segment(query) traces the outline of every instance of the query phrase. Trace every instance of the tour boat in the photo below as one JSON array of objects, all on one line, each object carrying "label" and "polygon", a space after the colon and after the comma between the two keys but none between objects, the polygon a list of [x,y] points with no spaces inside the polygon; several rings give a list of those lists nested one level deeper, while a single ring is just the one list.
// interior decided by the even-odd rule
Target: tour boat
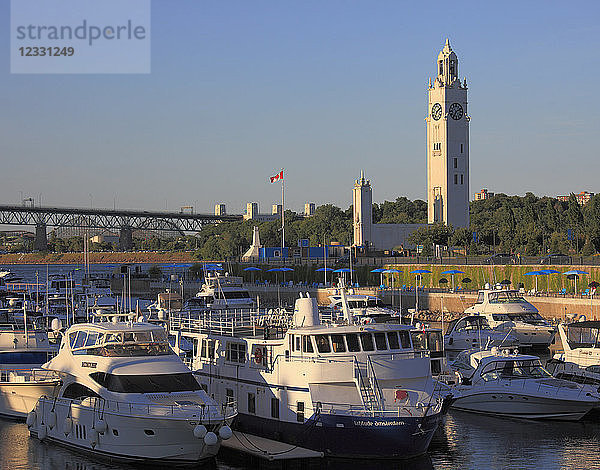
[{"label": "tour boat", "polygon": [[491,289],[479,290],[476,303],[463,312],[468,315],[478,314],[484,316],[492,328],[500,331],[511,332],[521,347],[548,348],[553,339],[556,331],[539,313],[537,308],[525,300],[517,290]]},{"label": "tour boat", "polygon": [[494,346],[503,347],[512,347],[520,345],[510,331],[504,331],[491,328],[485,316],[481,315],[468,315],[461,318],[452,320],[449,324],[446,332],[444,336],[445,350],[457,351],[475,348],[482,349],[486,349]]},{"label": "tour boat", "polygon": [[492,414],[507,417],[538,419],[553,419],[573,421],[579,420],[594,408],[600,406],[600,396],[595,388],[555,378],[544,368],[537,356],[520,354],[506,350],[500,351],[496,348],[483,351],[464,351],[458,355],[452,365],[462,376],[461,383],[455,387],[454,401],[451,406],[457,409],[474,412]]},{"label": "tour boat", "polygon": [[166,332],[163,327],[144,323],[122,322],[110,322],[75,324],[67,330],[62,340],[59,353],[42,368],[60,373],[62,383],[55,396],[42,396],[27,417],[30,434],[42,440],[59,444],[87,453],[118,460],[189,464],[212,457],[216,454],[223,439],[231,438],[232,432],[227,423],[236,415],[233,403],[218,405],[207,395],[191,372],[169,346]]},{"label": "tour boat", "polygon": [[554,355],[553,359],[548,362],[548,368],[556,377],[580,383],[600,385],[600,321],[581,321],[568,324],[559,324],[558,329],[564,351]]},{"label": "tour boat", "polygon": [[194,345],[191,366],[205,388],[220,402],[238,401],[238,413],[233,428],[250,434],[302,447],[321,452],[328,456],[363,458],[406,458],[425,453],[440,420],[445,399],[431,375],[428,351],[415,351],[411,341],[411,326],[386,323],[355,324],[349,309],[345,310],[346,322],[338,324],[321,324],[316,299],[307,296],[297,299],[293,316],[282,311],[262,312],[207,312],[197,315],[173,315],[170,319],[170,331],[189,339]]}]

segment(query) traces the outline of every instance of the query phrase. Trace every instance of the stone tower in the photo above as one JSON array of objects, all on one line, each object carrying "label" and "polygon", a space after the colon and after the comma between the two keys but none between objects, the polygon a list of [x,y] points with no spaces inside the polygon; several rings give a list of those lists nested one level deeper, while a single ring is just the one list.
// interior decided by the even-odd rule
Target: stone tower
[{"label": "stone tower", "polygon": [[365,180],[363,171],[361,171],[361,175],[359,179],[355,180],[353,191],[353,209],[354,245],[368,247],[373,240],[372,237],[372,189],[369,180]]},{"label": "stone tower", "polygon": [[467,111],[467,88],[466,79],[461,83],[458,72],[458,60],[447,39],[445,44],[437,59],[437,76],[433,82],[429,79],[428,96],[428,114],[426,118],[427,134],[427,180],[428,220],[429,224],[441,222],[455,227],[469,227],[469,117]]}]

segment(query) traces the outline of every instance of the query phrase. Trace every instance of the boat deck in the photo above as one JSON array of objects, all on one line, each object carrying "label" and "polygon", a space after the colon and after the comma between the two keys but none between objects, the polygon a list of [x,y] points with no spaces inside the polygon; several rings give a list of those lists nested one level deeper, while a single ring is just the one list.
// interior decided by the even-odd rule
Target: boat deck
[{"label": "boat deck", "polygon": [[279,460],[277,461],[296,459],[323,458],[324,453],[286,443],[238,431],[234,431],[231,438],[222,442],[222,447],[248,454],[265,460],[272,461]]}]

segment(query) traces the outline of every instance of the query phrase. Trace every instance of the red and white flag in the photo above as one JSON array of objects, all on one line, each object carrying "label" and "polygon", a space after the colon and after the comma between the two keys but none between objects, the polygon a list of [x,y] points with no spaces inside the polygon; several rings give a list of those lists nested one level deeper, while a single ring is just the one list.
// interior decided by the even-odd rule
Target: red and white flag
[{"label": "red and white flag", "polygon": [[277,181],[285,179],[284,178],[284,172],[282,169],[280,172],[275,175],[270,177],[270,182],[273,183]]}]

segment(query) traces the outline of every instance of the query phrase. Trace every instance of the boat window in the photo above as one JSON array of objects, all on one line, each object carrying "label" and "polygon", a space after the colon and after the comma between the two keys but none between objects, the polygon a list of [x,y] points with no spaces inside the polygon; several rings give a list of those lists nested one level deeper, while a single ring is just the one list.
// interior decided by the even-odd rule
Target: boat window
[{"label": "boat window", "polygon": [[479,292],[478,295],[476,302],[476,304],[480,304],[484,302],[484,294],[483,292]]},{"label": "boat window", "polygon": [[333,352],[338,353],[346,352],[346,350],[344,342],[343,335],[339,334],[332,334],[331,336],[331,340],[333,351]]},{"label": "boat window", "polygon": [[106,336],[105,342],[108,343],[122,343],[122,337],[120,333],[107,333]]},{"label": "boat window", "polygon": [[74,333],[69,334],[69,344],[71,348],[72,349],[73,349],[77,335],[77,332],[72,332]]},{"label": "boat window", "polygon": [[316,335],[315,338],[316,343],[318,352],[321,353],[327,353],[331,352],[331,349],[328,335]]},{"label": "boat window", "polygon": [[296,335],[290,335],[289,338],[290,346],[290,350],[293,351],[294,351],[294,336]]},{"label": "boat window", "polygon": [[348,348],[348,351],[353,352],[358,352],[360,351],[360,347],[359,343],[358,336],[359,335],[351,333],[346,335],[346,340]]},{"label": "boat window", "polygon": [[247,403],[248,413],[255,414],[256,414],[256,397],[254,393],[249,392],[247,396]]},{"label": "boat window", "polygon": [[373,339],[371,334],[369,333],[360,333],[360,339],[363,351],[373,351],[374,349]]},{"label": "boat window", "polygon": [[143,343],[152,341],[152,336],[150,331],[143,331],[139,332],[135,332],[134,335],[134,341]]},{"label": "boat window", "polygon": [[301,337],[300,335],[296,335],[295,338],[295,348],[297,351],[301,351]]},{"label": "boat window", "polygon": [[231,342],[227,342],[226,347],[225,360],[232,362],[242,363],[242,364],[246,362],[246,344],[242,343]]},{"label": "boat window", "polygon": [[124,335],[124,342],[133,342],[135,341],[134,334],[133,332],[125,332]]},{"label": "boat window", "polygon": [[375,343],[378,351],[379,350],[387,350],[387,345],[385,335],[386,337],[385,333],[381,332],[379,333],[374,333]]},{"label": "boat window", "polygon": [[95,372],[89,375],[96,382],[110,391],[120,393],[147,393],[197,391],[202,388],[192,373],[166,374],[138,375],[118,375],[102,372]]},{"label": "boat window", "polygon": [[411,344],[409,332],[404,330],[398,332],[402,348],[407,349],[411,348]]},{"label": "boat window", "polygon": [[98,337],[98,333],[96,332],[89,332],[86,339],[85,344],[86,347],[93,346],[96,344]]},{"label": "boat window", "polygon": [[427,334],[427,349],[430,351],[442,351],[443,341],[441,331],[428,331]]},{"label": "boat window", "polygon": [[206,339],[202,339],[201,353],[201,357],[213,359],[215,356],[215,341],[213,340]]},{"label": "boat window", "polygon": [[108,343],[101,347],[98,346],[80,350],[79,353],[107,357],[132,357],[151,356],[170,355],[174,353],[170,347],[168,342],[162,343],[152,342],[154,343],[133,343],[126,344]]},{"label": "boat window", "polygon": [[302,351],[308,353],[313,353],[314,351],[310,336],[302,336],[302,347],[303,345]]},{"label": "boat window", "polygon": [[387,337],[390,349],[400,349],[400,347],[398,337],[396,332],[395,331],[393,332],[389,332],[387,333]]},{"label": "boat window", "polygon": [[77,337],[74,344],[73,349],[82,348],[85,344],[87,333],[86,331],[81,330],[77,332]]},{"label": "boat window", "polygon": [[100,398],[100,396],[92,390],[85,386],[81,384],[77,383],[72,383],[66,387],[63,393],[63,398],[74,399],[81,399],[89,397],[95,397]]},{"label": "boat window", "polygon": [[225,291],[223,293],[224,297],[228,300],[233,299],[250,299],[250,296],[248,291]]},{"label": "boat window", "polygon": [[504,322],[507,321],[511,321],[511,318],[506,314],[492,314],[492,317],[494,321],[500,321]]},{"label": "boat window", "polygon": [[421,331],[413,330],[411,333],[413,346],[415,350],[425,350],[427,349],[425,332]]}]

